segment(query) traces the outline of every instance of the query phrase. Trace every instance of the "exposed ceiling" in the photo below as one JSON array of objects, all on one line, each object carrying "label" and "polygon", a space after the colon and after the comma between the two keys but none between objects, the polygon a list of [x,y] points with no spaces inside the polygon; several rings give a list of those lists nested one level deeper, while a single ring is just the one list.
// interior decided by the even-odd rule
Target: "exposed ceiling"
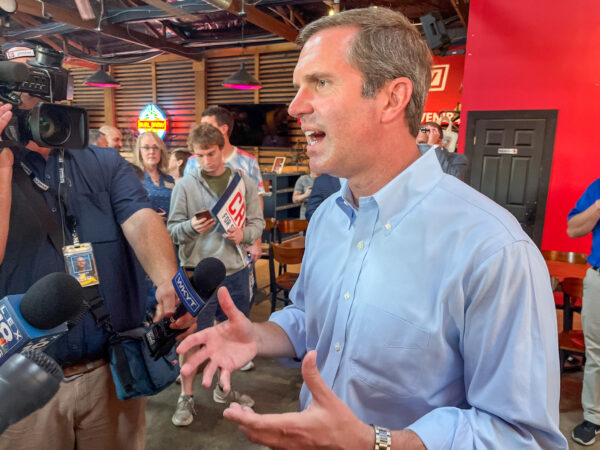
[{"label": "exposed ceiling", "polygon": [[294,41],[299,29],[306,24],[328,13],[331,8],[335,11],[370,6],[386,6],[403,13],[416,24],[421,16],[433,12],[439,12],[444,20],[449,36],[455,40],[465,37],[468,14],[468,0],[252,0],[244,2],[242,14],[242,0],[54,0],[45,2],[40,0],[17,0],[17,12],[10,16],[0,33],[2,41],[39,40],[65,53],[72,64],[89,65],[89,61],[121,64],[150,58],[158,54],[170,53],[200,61],[205,50],[238,46],[242,38],[243,28],[245,46],[290,41]]}]

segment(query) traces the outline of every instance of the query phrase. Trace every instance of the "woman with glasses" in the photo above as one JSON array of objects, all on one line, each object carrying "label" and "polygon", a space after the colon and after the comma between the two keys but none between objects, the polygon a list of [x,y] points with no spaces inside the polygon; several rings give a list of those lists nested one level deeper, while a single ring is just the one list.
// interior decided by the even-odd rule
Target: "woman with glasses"
[{"label": "woman with glasses", "polygon": [[149,199],[154,209],[166,220],[168,216],[171,194],[174,184],[174,180],[172,176],[168,174],[168,168],[169,158],[165,144],[154,132],[145,132],[140,134],[135,145],[134,156],[135,165],[141,168],[144,172],[144,178],[142,183],[148,193]]}]

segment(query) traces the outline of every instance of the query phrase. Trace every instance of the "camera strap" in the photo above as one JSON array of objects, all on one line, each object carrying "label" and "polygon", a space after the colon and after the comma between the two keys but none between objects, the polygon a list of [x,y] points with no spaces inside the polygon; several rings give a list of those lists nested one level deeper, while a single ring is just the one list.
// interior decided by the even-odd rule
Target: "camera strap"
[{"label": "camera strap", "polygon": [[[25,162],[21,161],[20,165],[23,171],[30,179],[34,186],[38,188],[38,191],[47,192],[51,194],[56,200],[58,205],[61,210],[61,214],[64,210],[65,216],[65,224],[68,231],[72,235],[74,240],[77,239],[76,226],[76,220],[70,211],[65,196],[66,179],[65,172],[65,163],[63,151],[62,150],[58,157],[59,167],[58,171],[59,179],[59,188],[58,192],[50,186],[38,178],[30,167]],[[43,209],[47,212],[47,206]],[[63,230],[60,235],[64,234]]]},{"label": "camera strap", "polygon": [[33,187],[25,172],[17,169],[13,174],[13,178],[16,184],[22,192],[31,203],[31,207],[46,231],[58,253],[62,256],[63,233],[58,224],[48,210],[48,207],[41,193]]}]

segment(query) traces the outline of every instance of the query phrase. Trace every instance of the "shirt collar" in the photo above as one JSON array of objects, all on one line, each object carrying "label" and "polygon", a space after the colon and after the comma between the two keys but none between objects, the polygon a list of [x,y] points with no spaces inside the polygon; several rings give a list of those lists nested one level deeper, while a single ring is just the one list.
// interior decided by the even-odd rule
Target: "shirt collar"
[{"label": "shirt collar", "polygon": [[[419,150],[425,153],[372,196],[363,197],[359,198],[359,204],[365,204],[374,200],[379,208],[379,220],[382,226],[388,224],[394,217],[396,222],[407,213],[425,197],[442,178],[443,172],[437,158],[435,151],[431,152],[427,151],[430,146],[426,144],[419,144]],[[351,191],[346,180],[342,180],[342,186],[336,203],[352,222],[357,210]]]},{"label": "shirt collar", "polygon": [[238,149],[235,145],[234,147],[233,146],[234,150],[229,157],[225,158],[224,157],[224,162],[227,163],[231,162],[237,155],[238,151]]}]

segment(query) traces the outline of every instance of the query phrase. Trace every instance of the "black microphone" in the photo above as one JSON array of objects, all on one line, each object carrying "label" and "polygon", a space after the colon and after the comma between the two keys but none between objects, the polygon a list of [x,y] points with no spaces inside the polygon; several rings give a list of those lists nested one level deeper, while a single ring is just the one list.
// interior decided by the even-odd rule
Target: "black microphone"
[{"label": "black microphone", "polygon": [[[208,300],[214,293],[225,278],[226,274],[226,269],[223,263],[218,259],[211,256],[200,261],[194,270],[191,282],[192,287],[197,294],[204,300]],[[198,314],[190,305],[189,298],[181,294],[180,299],[181,303],[177,307],[172,316],[173,322],[189,312],[194,316]]]},{"label": "black microphone", "polygon": [[87,310],[84,300],[83,288],[73,277],[65,273],[51,273],[37,281],[25,294],[9,295],[0,300],[0,364],[4,363],[11,355],[23,349],[29,348],[42,349],[67,332],[71,326],[79,322]]},{"label": "black microphone", "polygon": [[171,324],[188,312],[195,318],[226,277],[226,269],[223,263],[217,258],[208,257],[204,259],[195,267],[191,282],[191,288],[195,291],[191,293],[186,285],[187,280],[182,268],[172,280],[181,302],[170,318],[165,318],[151,325],[150,329],[143,336],[151,355],[157,359],[167,354],[175,344],[176,336],[186,329],[171,329]]},{"label": "black microphone", "polygon": [[8,426],[19,421],[45,405],[56,393],[63,378],[63,373],[59,365],[51,358],[38,350],[25,350],[21,353],[12,355],[0,368],[0,397],[2,401],[0,405],[0,434],[4,432]]},{"label": "black microphone", "polygon": [[0,64],[0,81],[6,84],[13,83],[21,83],[25,81],[29,78],[30,74],[30,69],[26,64],[17,62],[1,61]]}]

